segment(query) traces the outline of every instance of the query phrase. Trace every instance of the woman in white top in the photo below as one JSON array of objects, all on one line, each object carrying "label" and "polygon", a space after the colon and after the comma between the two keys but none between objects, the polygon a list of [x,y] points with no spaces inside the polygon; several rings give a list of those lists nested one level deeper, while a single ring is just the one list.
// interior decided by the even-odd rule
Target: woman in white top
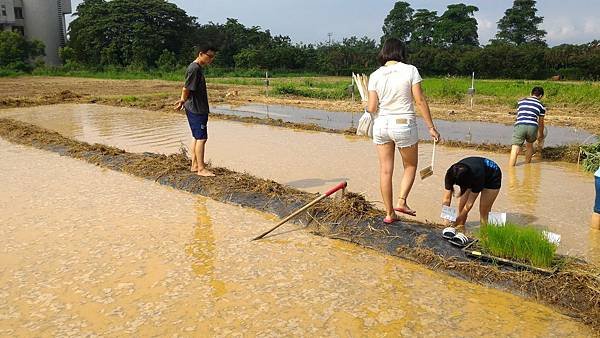
[{"label": "woman in white top", "polygon": [[[422,80],[416,67],[404,63],[406,54],[404,43],[396,39],[388,39],[384,44],[378,56],[381,67],[370,75],[368,87],[369,93],[367,109],[370,113],[377,113],[373,127],[373,140],[377,148],[380,167],[380,187],[386,211],[385,223],[392,223],[398,220],[397,212],[415,216],[416,212],[408,206],[407,199],[415,178],[418,161],[418,134],[413,99],[421,113],[428,128],[430,136],[435,140],[439,140],[440,136],[433,123],[428,105],[425,98],[420,84]],[[396,207],[393,207],[392,177],[394,169],[394,155],[397,147],[403,161],[404,171],[400,189],[400,195]]]}]

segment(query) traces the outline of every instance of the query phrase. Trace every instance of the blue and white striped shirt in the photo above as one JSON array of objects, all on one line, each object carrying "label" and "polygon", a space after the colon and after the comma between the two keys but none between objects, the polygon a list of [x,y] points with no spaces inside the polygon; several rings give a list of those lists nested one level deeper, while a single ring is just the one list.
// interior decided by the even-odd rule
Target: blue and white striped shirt
[{"label": "blue and white striped shirt", "polygon": [[546,110],[540,101],[540,100],[533,96],[528,98],[523,99],[518,102],[517,116],[515,125],[523,124],[530,125],[538,126],[538,121],[539,117],[545,116]]}]

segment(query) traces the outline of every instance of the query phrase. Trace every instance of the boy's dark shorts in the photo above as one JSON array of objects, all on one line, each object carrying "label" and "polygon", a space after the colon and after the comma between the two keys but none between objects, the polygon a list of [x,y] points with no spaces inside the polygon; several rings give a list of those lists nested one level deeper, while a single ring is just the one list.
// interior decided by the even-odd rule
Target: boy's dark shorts
[{"label": "boy's dark shorts", "polygon": [[208,137],[207,126],[208,118],[208,114],[195,114],[190,112],[186,110],[186,114],[193,137],[197,140],[206,140]]}]

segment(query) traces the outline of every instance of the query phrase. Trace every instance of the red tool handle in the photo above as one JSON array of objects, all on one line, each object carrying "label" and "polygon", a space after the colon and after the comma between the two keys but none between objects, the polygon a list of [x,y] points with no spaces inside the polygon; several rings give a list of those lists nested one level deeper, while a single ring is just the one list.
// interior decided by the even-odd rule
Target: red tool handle
[{"label": "red tool handle", "polygon": [[340,183],[326,192],[325,191],[324,196],[329,196],[334,193],[341,189],[343,189],[347,187],[347,183],[348,182],[344,181]]}]

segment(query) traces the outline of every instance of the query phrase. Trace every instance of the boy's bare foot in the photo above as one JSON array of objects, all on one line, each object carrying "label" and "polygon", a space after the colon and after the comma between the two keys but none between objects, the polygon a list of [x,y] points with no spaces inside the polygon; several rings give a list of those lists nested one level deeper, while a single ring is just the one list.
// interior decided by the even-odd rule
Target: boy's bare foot
[{"label": "boy's bare foot", "polygon": [[212,177],[217,176],[206,168],[202,168],[204,169],[198,170],[197,175],[207,177]]},{"label": "boy's bare foot", "polygon": [[[192,164],[191,169],[190,168],[191,172],[197,172],[198,170],[197,164]],[[205,167],[209,164],[205,163]]]}]

